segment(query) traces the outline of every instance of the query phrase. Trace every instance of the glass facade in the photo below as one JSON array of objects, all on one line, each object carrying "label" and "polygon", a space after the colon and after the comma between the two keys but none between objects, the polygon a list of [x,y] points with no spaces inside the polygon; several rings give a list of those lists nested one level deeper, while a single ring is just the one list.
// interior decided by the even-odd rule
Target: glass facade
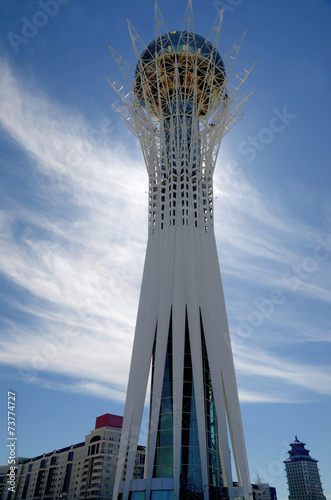
[{"label": "glass facade", "polygon": [[160,56],[173,53],[186,53],[184,52],[196,53],[206,58],[212,58],[218,69],[225,75],[225,68],[220,55],[213,45],[203,37],[197,34],[189,32],[173,31],[173,32],[165,34],[150,43],[140,57],[140,61],[146,64],[151,63],[155,58],[155,56]]},{"label": "glass facade", "polygon": [[174,492],[172,491],[165,490],[161,491],[154,490],[151,494],[151,500],[173,500],[174,498]]},{"label": "glass facade", "polygon": [[205,408],[206,424],[207,448],[209,483],[211,487],[218,488],[222,487],[220,458],[219,447],[219,440],[217,416],[212,385],[208,358],[201,315],[200,317],[202,351],[203,373]]},{"label": "glass facade", "polygon": [[189,488],[193,490],[197,490],[202,492],[202,480],[200,460],[199,440],[194,386],[192,364],[190,340],[189,339],[188,321],[186,316],[185,337],[184,364],[183,399],[182,428],[182,460],[181,479],[182,487]]},{"label": "glass facade", "polygon": [[169,112],[168,104],[176,94],[184,104],[191,100],[199,116],[205,116],[210,106],[210,97],[214,103],[220,97],[221,101],[227,98],[224,91],[225,71],[224,65],[220,55],[214,46],[204,38],[194,33],[176,31],[163,35],[150,43],[141,56],[136,67],[135,78],[135,94],[141,107],[148,109],[159,120]]},{"label": "glass facade", "polygon": [[[183,496],[189,491],[198,497],[203,494],[203,490],[196,405],[190,339],[188,321],[186,316],[184,355],[184,369],[183,392],[181,462],[181,490]],[[153,473],[153,478],[173,478],[173,380],[172,359],[173,355],[172,340],[172,317],[170,322],[163,380],[161,401]],[[206,445],[208,465],[208,481],[211,494],[217,499],[222,489],[222,475],[220,459],[218,423],[204,333],[202,319],[200,319],[203,377],[206,436]],[[152,491],[151,499],[167,500],[173,498],[173,491]],[[152,388],[154,379],[154,365],[153,363],[152,378]],[[138,500],[144,497],[131,497]]]},{"label": "glass facade", "polygon": [[173,390],[172,386],[173,382],[172,369],[172,319],[170,318],[168,341],[163,381],[157,437],[154,464],[153,477],[158,478],[168,478],[173,477]]},{"label": "glass facade", "polygon": [[131,492],[129,497],[130,499],[131,500],[145,500],[146,496],[144,491],[140,491],[142,492]]}]

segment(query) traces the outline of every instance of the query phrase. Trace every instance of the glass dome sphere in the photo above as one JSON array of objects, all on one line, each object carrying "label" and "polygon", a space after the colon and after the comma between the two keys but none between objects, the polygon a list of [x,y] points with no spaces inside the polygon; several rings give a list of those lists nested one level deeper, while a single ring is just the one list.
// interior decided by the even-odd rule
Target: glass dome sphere
[{"label": "glass dome sphere", "polygon": [[180,100],[191,103],[197,110],[198,116],[205,116],[210,106],[214,104],[221,92],[225,79],[225,68],[221,56],[213,45],[203,37],[197,34],[185,31],[174,31],[165,34],[150,43],[141,55],[136,67],[134,91],[142,107],[149,106],[160,119],[160,113],[164,114],[165,110],[169,108],[169,102],[174,101],[175,97]]}]

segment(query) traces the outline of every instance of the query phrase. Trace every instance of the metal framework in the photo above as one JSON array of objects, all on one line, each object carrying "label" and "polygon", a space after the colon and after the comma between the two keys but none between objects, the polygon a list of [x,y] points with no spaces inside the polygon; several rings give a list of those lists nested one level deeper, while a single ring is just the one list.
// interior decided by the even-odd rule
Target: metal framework
[{"label": "metal framework", "polygon": [[[133,499],[237,498],[250,499],[251,489],[232,353],[213,225],[213,174],[221,139],[240,118],[239,111],[251,94],[239,96],[239,91],[254,65],[231,77],[231,71],[243,39],[244,34],[221,59],[217,49],[222,17],[221,11],[206,40],[194,32],[191,0],[189,0],[182,31],[168,32],[156,3],[155,40],[146,47],[130,23],[129,28],[138,63],[135,69],[110,47],[112,53],[126,81],[126,85],[120,85],[107,79],[119,100],[119,104],[112,103],[141,144],[149,178],[149,232],[125,409],[122,436],[113,498]],[[139,481],[132,479],[144,405],[150,375],[151,379],[150,410],[145,477]],[[234,488],[231,467],[229,434],[239,487]]]}]

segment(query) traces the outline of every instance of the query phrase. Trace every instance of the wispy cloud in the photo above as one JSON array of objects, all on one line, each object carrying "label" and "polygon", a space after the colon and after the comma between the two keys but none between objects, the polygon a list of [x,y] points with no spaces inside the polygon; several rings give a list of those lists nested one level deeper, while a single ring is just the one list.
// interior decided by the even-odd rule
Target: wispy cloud
[{"label": "wispy cloud", "polygon": [[[0,268],[5,279],[17,286],[16,302],[10,302],[34,323],[33,333],[24,325],[7,320],[7,336],[3,336],[1,360],[33,372],[42,370],[97,380],[100,366],[105,367],[103,378],[125,387],[137,305],[146,234],[145,219],[146,177],[140,157],[136,160],[118,147],[114,148],[108,130],[112,120],[103,119],[99,129],[87,123],[82,116],[59,108],[58,103],[52,103],[29,81],[25,87],[13,75],[8,65],[2,61],[0,88],[2,99],[0,117],[2,127],[30,159],[27,166],[34,182],[37,178],[36,194],[40,205],[36,208],[18,199],[11,199],[6,211],[0,212],[1,232]],[[58,332],[67,332],[67,349],[51,347]],[[93,142],[92,136],[99,136],[98,148]]]},{"label": "wispy cloud", "polygon": [[[235,345],[235,362],[237,368],[243,376],[248,376],[252,378],[256,378],[256,382],[260,385],[259,379],[265,382],[267,378],[277,382],[285,382],[287,389],[285,393],[292,393],[291,387],[295,386],[320,394],[331,395],[331,373],[329,367],[318,366],[311,364],[302,364],[286,359],[282,356],[269,353],[262,349],[249,350],[246,346],[241,346]],[[309,371],[309,377],[306,376]]]},{"label": "wispy cloud", "polygon": [[[7,136],[25,155],[27,173],[25,183],[31,194],[29,199],[17,197],[12,193],[4,193],[3,209],[0,213],[0,270],[4,283],[1,301],[16,310],[17,315],[4,314],[0,359],[1,363],[18,366],[20,375],[29,383],[35,383],[51,389],[91,394],[122,401],[125,393],[147,234],[147,177],[138,145],[131,139],[130,150],[116,137],[110,113],[93,125],[76,110],[63,108],[51,100],[31,81],[24,81],[14,74],[6,62],[0,60],[0,123]],[[226,291],[236,303],[228,304],[231,323],[235,325],[239,309],[244,318],[251,312],[251,288],[261,300],[265,298],[266,286],[282,288],[284,294],[302,294],[311,299],[330,302],[327,278],[321,276],[319,270],[312,272],[296,291],[285,287],[281,277],[294,264],[300,264],[317,246],[318,231],[296,219],[276,202],[268,201],[241,173],[237,180],[241,187],[236,191],[230,183],[225,189],[216,172],[215,182],[216,202],[216,226],[224,274],[234,282]],[[253,391],[245,385],[245,376],[273,381],[279,384],[291,384],[318,394],[329,394],[325,383],[331,376],[326,367],[283,360],[269,349],[270,340],[263,343],[263,335],[252,335],[249,341],[235,342],[235,355],[243,399],[247,401],[284,401],[288,399],[277,389],[272,395],[263,384]],[[284,327],[290,318],[283,306],[282,313],[267,319]],[[323,341],[322,333],[311,338],[308,330],[304,340]],[[56,375],[65,375],[72,380],[65,383],[56,381]],[[292,317],[291,329],[301,324]],[[311,374],[308,381],[305,376],[307,368]],[[299,248],[305,248],[305,254],[301,255]]]}]

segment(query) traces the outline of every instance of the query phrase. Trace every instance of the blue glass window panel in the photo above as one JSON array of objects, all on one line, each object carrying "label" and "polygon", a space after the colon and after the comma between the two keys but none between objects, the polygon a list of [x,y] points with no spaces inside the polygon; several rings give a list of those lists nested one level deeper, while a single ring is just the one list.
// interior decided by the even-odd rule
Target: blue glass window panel
[{"label": "blue glass window panel", "polygon": [[202,477],[200,463],[200,455],[195,398],[192,367],[191,352],[187,316],[186,319],[184,369],[183,402],[184,410],[182,416],[182,467],[181,471],[183,484],[188,484],[187,481],[192,481],[197,489],[203,490],[202,483]]},{"label": "blue glass window panel", "polygon": [[171,465],[162,465],[158,466],[154,466],[153,477],[156,478],[172,478],[173,476],[173,466]]},{"label": "blue glass window panel", "polygon": [[130,495],[130,500],[145,500],[146,496],[146,494],[143,490],[142,492],[131,492]]},{"label": "blue glass window panel", "polygon": [[183,397],[183,411],[189,412],[191,407],[191,398],[189,397]]},{"label": "blue glass window panel", "polygon": [[218,428],[217,419],[210,416],[209,417],[208,419],[209,423],[209,431],[214,434],[218,434]]},{"label": "blue glass window panel", "polygon": [[168,398],[162,398],[161,401],[161,407],[160,412],[161,414],[166,413],[172,413],[172,398],[170,397]]},{"label": "blue glass window panel", "polygon": [[153,477],[158,478],[166,478],[173,477],[173,412],[172,389],[172,317],[170,319],[167,350],[165,364],[161,400],[156,444],[153,473]]},{"label": "blue glass window panel", "polygon": [[183,418],[183,424],[182,422],[183,429],[196,429],[198,428],[197,421],[197,417],[196,413],[189,413],[185,412],[182,416]]},{"label": "blue glass window panel", "polygon": [[217,451],[219,450],[218,443],[218,436],[210,433],[207,433],[207,447],[211,449],[212,450]]},{"label": "blue glass window panel", "polygon": [[209,466],[213,468],[217,468],[220,466],[220,462],[218,454],[209,450],[208,453],[208,462]]},{"label": "blue glass window panel", "polygon": [[163,384],[171,384],[171,356],[169,353],[169,348],[168,346],[168,351],[166,357],[165,364],[164,377]]},{"label": "blue glass window panel", "polygon": [[214,486],[219,486],[219,477],[220,473],[219,468],[216,469],[210,468],[210,475],[209,480],[211,485]]},{"label": "blue glass window panel", "polygon": [[188,480],[192,480],[196,485],[201,485],[201,490],[202,488],[202,480],[201,469],[200,465],[194,466],[196,465],[189,465],[187,473],[187,476]]},{"label": "blue glass window panel", "polygon": [[198,465],[200,462],[200,452],[198,447],[195,447],[191,446],[189,447],[183,447],[182,452],[182,462],[186,464],[191,464]]},{"label": "blue glass window panel", "polygon": [[167,490],[159,491],[153,490],[151,496],[151,500],[173,500],[174,498],[174,492],[172,491]]},{"label": "blue glass window panel", "polygon": [[162,398],[172,397],[172,390],[171,383],[165,383],[163,384],[162,393]]},{"label": "blue glass window panel", "polygon": [[203,325],[201,316],[200,315],[201,337],[201,341],[203,364],[204,392],[205,403],[206,421],[207,443],[208,467],[209,483],[213,486],[219,487],[221,484],[221,468],[219,452],[218,427],[217,414],[214,399],[213,390],[205,341]]},{"label": "blue glass window panel", "polygon": [[158,463],[172,465],[173,463],[173,447],[163,447],[161,448],[156,448],[156,462]]},{"label": "blue glass window panel", "polygon": [[182,434],[182,438],[183,446],[192,446],[199,447],[199,438],[198,433],[197,431],[193,431],[189,429],[183,429]]},{"label": "blue glass window panel", "polygon": [[159,447],[165,447],[172,446],[173,444],[173,432],[172,428],[166,430],[158,431],[157,438],[157,442],[156,446]]},{"label": "blue glass window panel", "polygon": [[162,431],[168,429],[172,429],[173,427],[172,417],[172,413],[163,413],[160,415],[159,426],[159,430]]}]

